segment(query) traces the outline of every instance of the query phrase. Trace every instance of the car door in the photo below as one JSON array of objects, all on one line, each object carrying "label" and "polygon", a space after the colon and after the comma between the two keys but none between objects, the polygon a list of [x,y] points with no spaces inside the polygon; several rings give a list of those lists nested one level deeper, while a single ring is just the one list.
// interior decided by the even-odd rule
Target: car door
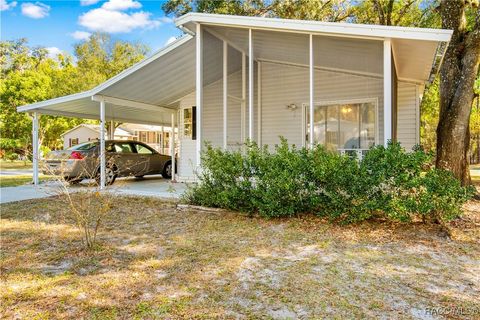
[{"label": "car door", "polygon": [[134,143],[137,154],[141,162],[147,164],[139,169],[143,169],[141,172],[142,175],[147,174],[160,173],[162,169],[159,169],[162,164],[160,160],[159,154],[154,150],[148,146],[140,143]]},{"label": "car door", "polygon": [[138,170],[137,165],[137,156],[130,142],[113,142],[113,153],[112,162],[116,167],[120,176],[127,176],[133,174]]}]

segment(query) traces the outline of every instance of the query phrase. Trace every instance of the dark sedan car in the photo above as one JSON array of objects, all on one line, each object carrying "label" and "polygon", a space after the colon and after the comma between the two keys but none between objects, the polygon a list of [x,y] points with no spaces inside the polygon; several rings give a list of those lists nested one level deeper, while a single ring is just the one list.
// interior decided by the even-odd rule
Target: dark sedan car
[{"label": "dark sedan car", "polygon": [[[133,176],[138,177],[143,177],[144,175],[159,174],[168,179],[172,176],[172,166],[171,157],[167,155],[162,155],[147,145],[141,142],[125,140],[108,140],[105,142],[106,156],[106,184],[112,184],[117,177]],[[94,178],[98,180],[100,175],[100,142],[96,140],[83,143],[64,150],[53,151],[48,154],[45,160],[43,172],[47,174],[61,175],[69,182],[73,184],[86,179]]]}]

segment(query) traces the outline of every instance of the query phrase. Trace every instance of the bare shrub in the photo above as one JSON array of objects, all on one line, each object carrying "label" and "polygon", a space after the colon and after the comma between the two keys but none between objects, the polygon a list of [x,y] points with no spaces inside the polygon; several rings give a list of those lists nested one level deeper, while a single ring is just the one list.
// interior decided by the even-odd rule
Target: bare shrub
[{"label": "bare shrub", "polygon": [[[113,205],[118,194],[118,190],[125,182],[119,181],[113,186],[109,186],[107,190],[101,188],[99,175],[100,159],[96,158],[96,163],[95,170],[89,169],[85,165],[74,177],[67,173],[69,165],[67,160],[63,161],[54,170],[45,163],[42,163],[43,172],[53,176],[53,178],[48,185],[47,192],[58,197],[65,205],[64,213],[66,217],[74,220],[76,225],[83,235],[82,242],[86,249],[91,249],[95,247],[97,239],[98,232],[105,218],[110,215],[114,207]],[[107,169],[116,167],[113,159],[108,159],[107,165]],[[83,180],[87,180],[87,184],[78,184]],[[135,163],[136,166],[147,165],[142,163]]]}]

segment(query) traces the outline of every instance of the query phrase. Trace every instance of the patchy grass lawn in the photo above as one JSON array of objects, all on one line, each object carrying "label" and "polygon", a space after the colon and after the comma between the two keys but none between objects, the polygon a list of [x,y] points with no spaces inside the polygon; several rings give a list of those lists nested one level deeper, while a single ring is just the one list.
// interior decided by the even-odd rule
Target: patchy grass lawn
[{"label": "patchy grass lawn", "polygon": [[[81,236],[57,198],[2,204],[1,230],[2,236],[1,268],[2,272],[1,318],[47,319],[52,318],[120,319],[191,318],[331,318],[435,319],[426,310],[436,307],[462,307],[466,310],[480,310],[480,203],[471,201],[466,207],[466,217],[451,224],[453,239],[449,239],[438,226],[418,224],[405,225],[381,222],[373,222],[344,226],[330,224],[313,216],[286,220],[266,220],[246,217],[230,212],[207,212],[195,210],[177,210],[175,204],[152,199],[118,198],[114,214],[106,220],[99,235],[100,245],[94,252],[83,252],[80,243]],[[450,315],[446,318],[479,318],[479,314],[467,316]]]},{"label": "patchy grass lawn", "polygon": [[32,162],[28,161],[21,161],[17,160],[13,161],[4,160],[0,160],[0,168],[3,170],[9,169],[13,170],[24,169],[31,169],[32,167]]},{"label": "patchy grass lawn", "polygon": [[[27,184],[32,183],[32,175],[15,175],[11,176],[0,176],[0,188],[5,187],[13,187]],[[40,182],[50,180],[55,178],[51,176],[50,176],[40,175],[39,178]]]}]

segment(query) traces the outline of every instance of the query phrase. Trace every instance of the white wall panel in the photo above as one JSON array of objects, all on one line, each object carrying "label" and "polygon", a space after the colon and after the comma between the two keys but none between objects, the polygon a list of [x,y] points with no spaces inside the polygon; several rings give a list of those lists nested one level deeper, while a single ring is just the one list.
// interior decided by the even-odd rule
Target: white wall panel
[{"label": "white wall panel", "polygon": [[411,150],[413,146],[419,143],[419,138],[418,99],[416,87],[417,85],[403,82],[398,82],[398,98],[397,103],[398,107],[397,122],[397,139],[406,150]]},{"label": "white wall panel", "polygon": [[[309,98],[308,85],[308,68],[289,66],[267,63],[262,63],[262,71],[262,142],[271,146],[279,142],[279,135],[287,138],[290,143],[298,146],[302,146],[302,111],[301,106],[308,103]],[[325,71],[315,70],[314,80],[315,90],[315,102],[341,100],[378,98],[378,137],[380,142],[383,135],[383,114],[382,110],[383,102],[383,80],[376,78]],[[286,108],[290,103],[299,106],[294,112]]]}]

